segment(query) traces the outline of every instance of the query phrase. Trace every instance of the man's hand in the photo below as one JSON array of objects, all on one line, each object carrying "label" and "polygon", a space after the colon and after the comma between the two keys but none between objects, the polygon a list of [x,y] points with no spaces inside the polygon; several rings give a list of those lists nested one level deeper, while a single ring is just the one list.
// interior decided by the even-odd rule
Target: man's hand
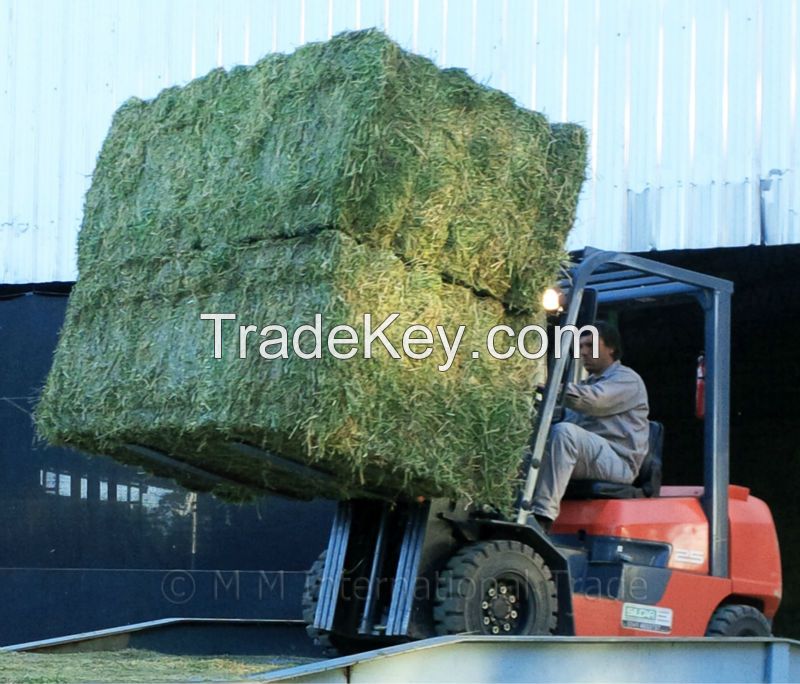
[{"label": "man's hand", "polygon": [[[535,388],[534,399],[534,409],[538,412],[542,404],[544,396],[544,392],[546,388],[546,384],[538,383]],[[564,411],[563,406],[557,405],[554,408],[553,414],[551,422],[553,423],[557,423],[562,421],[564,417]]]}]

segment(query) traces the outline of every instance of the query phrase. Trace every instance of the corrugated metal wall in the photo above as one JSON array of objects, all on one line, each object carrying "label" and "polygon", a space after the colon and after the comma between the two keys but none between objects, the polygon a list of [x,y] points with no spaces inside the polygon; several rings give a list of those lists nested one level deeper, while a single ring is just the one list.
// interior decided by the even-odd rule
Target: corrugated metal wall
[{"label": "corrugated metal wall", "polygon": [[224,0],[1,0],[0,5],[0,132],[0,283],[75,279],[75,242],[93,163],[115,110],[128,96],[151,97],[164,87],[185,82],[217,66],[251,63],[271,51],[287,51],[346,29],[379,26],[407,48],[429,56],[442,66],[466,67],[478,80],[511,93],[521,104],[545,112],[552,120],[582,122],[592,133],[589,172],[569,248],[591,244],[609,249],[638,250],[800,242],[797,95],[798,69],[798,0]]}]

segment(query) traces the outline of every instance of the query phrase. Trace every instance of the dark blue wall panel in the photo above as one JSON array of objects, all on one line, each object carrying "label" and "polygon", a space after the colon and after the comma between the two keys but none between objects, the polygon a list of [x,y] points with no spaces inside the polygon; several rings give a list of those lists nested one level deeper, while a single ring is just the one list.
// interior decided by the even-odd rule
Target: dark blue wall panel
[{"label": "dark blue wall panel", "polygon": [[169,480],[158,479],[109,459],[51,447],[35,440],[31,413],[48,372],[68,297],[28,293],[0,299],[0,338],[4,354],[0,380],[0,604],[3,608],[0,624],[0,644],[10,644],[165,617],[299,618],[303,574],[325,545],[334,506],[327,501],[299,502],[267,497],[247,505],[226,504],[206,494],[194,495]]}]

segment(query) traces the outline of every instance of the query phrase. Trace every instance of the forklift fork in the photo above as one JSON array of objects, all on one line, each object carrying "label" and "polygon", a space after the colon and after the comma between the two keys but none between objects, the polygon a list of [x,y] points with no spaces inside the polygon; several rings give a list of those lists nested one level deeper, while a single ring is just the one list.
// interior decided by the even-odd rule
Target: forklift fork
[{"label": "forklift fork", "polygon": [[[417,587],[431,507],[431,503],[394,504],[361,500],[340,502],[334,519],[326,556],[313,626],[317,629],[369,636],[403,637],[409,633],[415,593]],[[378,526],[372,523],[378,518]]]}]

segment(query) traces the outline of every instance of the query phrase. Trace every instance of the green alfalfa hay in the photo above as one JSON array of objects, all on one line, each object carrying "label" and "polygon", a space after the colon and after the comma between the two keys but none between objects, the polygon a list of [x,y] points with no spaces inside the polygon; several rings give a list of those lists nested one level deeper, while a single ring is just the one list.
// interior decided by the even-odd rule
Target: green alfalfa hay
[{"label": "green alfalfa hay", "polygon": [[572,223],[585,164],[586,146],[584,131],[576,126],[551,127],[542,115],[517,107],[506,94],[477,84],[461,70],[439,70],[431,61],[404,51],[377,30],[336,35],[330,42],[305,45],[289,56],[272,54],[252,67],[214,71],[182,88],[169,88],[151,102],[131,100],[118,111],[97,163],[80,238],[79,267],[81,274],[96,260],[144,260],[213,247],[222,237],[232,245],[270,238],[297,236],[323,227],[337,228],[367,243],[393,252],[409,263],[423,263],[449,280],[526,309],[545,284],[546,270],[539,266],[559,254]]},{"label": "green alfalfa hay", "polygon": [[[155,270],[147,264],[99,267],[76,284],[51,374],[37,412],[38,429],[49,441],[97,453],[117,453],[125,443],[143,444],[259,489],[343,498],[362,492],[412,496],[454,496],[506,504],[512,493],[512,483],[530,427],[530,398],[537,364],[518,356],[505,361],[490,359],[485,351],[485,333],[499,322],[519,327],[531,319],[510,317],[500,304],[462,287],[443,283],[438,273],[421,267],[409,268],[391,253],[359,244],[337,231],[323,231],[313,236],[201,251],[191,260],[163,259]],[[263,360],[258,353],[259,335],[252,335],[247,360],[238,357],[238,331],[225,327],[223,360],[213,359],[212,323],[200,320],[200,312],[236,312],[239,318],[234,325],[279,323],[291,330],[323,315],[323,342],[331,326],[346,323],[360,330],[366,312],[378,323],[394,311],[402,314],[386,334],[399,350],[402,332],[410,323],[445,326],[451,337],[460,323],[468,327],[452,369],[440,373],[441,346],[429,360],[392,359],[377,345],[372,359],[336,360],[324,350],[323,359]],[[230,440],[244,440],[335,475],[333,486],[280,479],[256,462],[229,453],[222,445]],[[192,486],[190,478],[163,471]],[[484,350],[480,359],[472,359],[471,350]]]},{"label": "green alfalfa hay", "polygon": [[[224,441],[241,438],[335,473],[335,487],[309,492],[346,497],[359,488],[411,494],[447,494],[492,500],[505,499],[528,428],[530,363],[523,378],[505,361],[457,375],[383,359],[385,363],[287,366],[275,374],[223,364],[209,369],[191,339],[208,340],[208,323],[201,331],[198,313],[224,306],[255,322],[307,322],[315,313],[329,311],[332,324],[394,302],[408,323],[430,297],[428,324],[477,321],[483,330],[507,315],[495,301],[474,297],[475,290],[528,309],[555,272],[582,178],[586,142],[579,127],[548,127],[542,116],[517,109],[505,95],[478,86],[459,71],[439,71],[430,62],[404,53],[380,33],[361,32],[264,60],[251,70],[216,71],[182,89],[170,89],[150,103],[131,101],[118,112],[100,157],[89,195],[79,245],[80,280],[74,291],[53,371],[37,414],[41,432],[50,440],[140,463],[120,446],[128,442],[144,444],[255,487],[309,495],[307,483],[275,478],[275,473],[223,450]],[[348,242],[325,228],[345,232],[368,246]]]},{"label": "green alfalfa hay", "polygon": [[120,651],[110,651],[63,653],[0,652],[0,682],[12,684],[77,684],[101,682],[129,683],[204,682],[239,681],[246,677],[288,666],[282,659],[268,656],[190,656],[172,655],[136,649],[127,649]]}]

